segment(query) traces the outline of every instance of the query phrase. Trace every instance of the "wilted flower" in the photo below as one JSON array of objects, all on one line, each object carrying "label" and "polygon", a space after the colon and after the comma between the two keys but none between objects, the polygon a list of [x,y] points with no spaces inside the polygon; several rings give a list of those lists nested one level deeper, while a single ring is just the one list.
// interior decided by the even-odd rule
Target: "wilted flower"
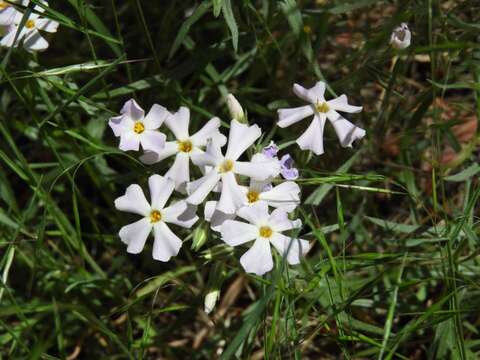
[{"label": "wilted flower", "polygon": [[269,145],[265,147],[262,151],[263,154],[270,158],[278,160],[280,163],[281,168],[280,173],[285,180],[294,180],[298,178],[299,174],[298,169],[294,167],[294,162],[292,157],[288,154],[283,155],[281,159],[278,159],[277,155],[279,149],[277,145],[272,141],[271,141]]},{"label": "wilted flower", "polygon": [[151,199],[151,203],[149,204],[140,186],[136,184],[130,185],[126,190],[125,194],[115,200],[115,207],[119,210],[137,214],[142,216],[141,220],[125,226],[120,229],[119,235],[122,241],[128,245],[127,252],[136,254],[142,251],[149,234],[153,230],[154,235],[153,254],[153,258],[160,261],[167,261],[173,256],[177,255],[182,245],[181,239],[166,225],[170,223],[178,225],[182,227],[189,228],[199,219],[194,213],[195,207],[189,207],[185,201],[179,201],[165,208],[165,206],[171,195],[175,186],[174,182],[159,175],[153,175],[148,179]]},{"label": "wilted flower", "polygon": [[197,132],[190,136],[188,131],[190,119],[190,113],[189,109],[185,107],[181,107],[174,115],[168,115],[165,119],[165,124],[173,133],[175,137],[176,141],[167,141],[163,150],[156,152],[147,152],[139,158],[145,163],[152,164],[161,161],[171,156],[175,155],[175,160],[173,164],[164,176],[174,180],[177,189],[190,180],[190,156],[197,154],[201,154],[205,151],[201,149],[206,146],[208,140],[213,139],[222,147],[226,141],[226,137],[219,132],[220,122],[219,118],[213,118],[209,121]]},{"label": "wilted flower", "polygon": [[[44,31],[52,33],[56,32],[59,24],[55,21],[49,19],[43,18],[38,14],[32,12],[22,28],[14,44],[14,42],[23,14],[15,9],[11,10],[13,6],[9,6],[4,9],[0,15],[3,19],[4,12],[9,11],[3,20],[9,22],[8,27],[8,33],[4,36],[0,42],[0,46],[11,47],[17,47],[20,42],[23,41],[23,46],[28,52],[42,51],[47,49],[49,45],[47,41],[42,36],[39,31]],[[41,13],[45,11],[43,8],[35,5],[34,10]],[[27,6],[30,1],[23,1],[23,5]],[[47,1],[42,1],[43,5],[48,5]],[[7,17],[13,15],[13,19]]]},{"label": "wilted flower", "polygon": [[390,44],[395,48],[400,49],[404,49],[410,46],[411,40],[411,33],[406,23],[401,23],[400,27],[395,28],[391,35]]},{"label": "wilted flower", "polygon": [[311,104],[299,107],[283,109],[278,109],[279,118],[278,125],[283,128],[291,125],[309,116],[314,115],[312,122],[307,129],[296,141],[302,150],[312,150],[317,156],[324,153],[323,138],[324,126],[327,118],[331,122],[340,141],[342,147],[351,147],[354,140],[363,138],[366,131],[356,126],[341,116],[337,111],[352,113],[357,113],[361,111],[362,107],[353,106],[348,104],[346,95],[327,101],[324,99],[325,87],[324,81],[318,81],[313,88],[307,89],[297,84],[294,84],[293,90],[296,95]]},{"label": "wilted flower", "polygon": [[221,232],[222,240],[231,246],[237,246],[253,240],[255,241],[252,247],[240,257],[240,262],[246,272],[262,275],[269,271],[273,268],[273,263],[270,244],[272,244],[281,255],[284,256],[289,264],[294,265],[299,263],[301,256],[305,255],[309,249],[309,245],[308,241],[290,237],[282,234],[282,232],[301,227],[301,221],[298,219],[293,221],[289,219],[287,213],[279,208],[268,214],[268,207],[266,203],[260,202],[254,206],[241,208],[236,215],[249,222],[247,223],[235,220],[226,220],[221,227]]},{"label": "wilted flower", "polygon": [[218,143],[210,141],[204,154],[198,154],[192,155],[191,159],[196,165],[206,169],[205,175],[201,178],[188,184],[187,189],[189,196],[185,201],[197,205],[204,201],[210,192],[221,182],[221,194],[217,205],[217,209],[228,214],[234,213],[244,203],[244,194],[240,186],[237,182],[235,175],[242,175],[262,181],[279,174],[280,168],[278,163],[261,154],[256,154],[261,156],[256,162],[244,161],[238,161],[239,157],[261,136],[261,129],[256,125],[250,126],[240,123],[236,120],[231,120],[228,145],[225,157],[222,153]]},{"label": "wilted flower", "polygon": [[124,151],[133,150],[138,151],[140,143],[144,150],[148,150],[159,153],[164,149],[166,137],[163,133],[156,131],[167,117],[169,113],[165,108],[157,104],[153,105],[149,112],[145,117],[144,110],[133,99],[129,99],[124,105],[120,112],[122,115],[110,119],[109,124],[113,131],[116,137],[120,137],[120,141],[119,148]]},{"label": "wilted flower", "polygon": [[232,94],[228,94],[226,100],[230,115],[231,119],[234,119],[240,122],[245,122],[245,115],[242,107],[238,101]]}]

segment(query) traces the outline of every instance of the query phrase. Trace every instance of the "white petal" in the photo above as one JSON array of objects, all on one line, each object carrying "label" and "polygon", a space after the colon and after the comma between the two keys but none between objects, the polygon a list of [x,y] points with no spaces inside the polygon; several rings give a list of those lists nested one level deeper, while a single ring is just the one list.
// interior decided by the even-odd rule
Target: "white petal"
[{"label": "white petal", "polygon": [[162,222],[159,222],[154,225],[154,236],[155,236],[152,255],[154,259],[160,261],[164,262],[169,261],[171,257],[177,255],[182,245],[182,241],[172,232],[166,224]]},{"label": "white petal", "polygon": [[114,133],[115,136],[117,137],[121,136],[124,132],[130,132],[134,125],[133,121],[127,117],[123,115],[119,115],[121,116],[112,117],[109,121],[109,125]]},{"label": "white petal", "polygon": [[260,193],[259,198],[262,200],[267,201],[269,205],[277,208],[281,208],[288,212],[292,211],[299,205],[300,201],[300,189],[299,185],[292,181],[286,181],[272,188],[271,190]]},{"label": "white petal", "polygon": [[339,97],[331,100],[327,102],[327,103],[329,107],[330,108],[334,110],[339,111],[350,113],[357,113],[362,111],[362,107],[350,105],[349,106],[347,98],[345,94],[344,94]]},{"label": "white petal", "polygon": [[314,114],[314,110],[312,105],[306,105],[301,107],[291,108],[279,109],[277,110],[279,118],[278,125],[279,127],[284,128],[289,126]]},{"label": "white petal", "polygon": [[165,177],[159,176],[161,175],[154,175],[150,176],[148,180],[151,199],[151,209],[162,210],[170,197],[174,189],[175,185],[173,181]]},{"label": "white petal", "polygon": [[148,218],[144,218],[136,222],[125,226],[120,229],[119,235],[122,241],[123,242],[128,245],[127,248],[127,252],[134,254],[140,253],[143,249],[147,238],[151,231],[152,226]]},{"label": "white petal", "polygon": [[132,131],[128,131],[130,132],[125,132],[121,135],[120,139],[119,148],[123,151],[127,151],[131,150],[138,151],[139,149],[140,142],[140,138],[137,134]]},{"label": "white petal", "polygon": [[208,195],[215,187],[220,179],[220,176],[216,170],[212,169],[206,175],[199,179],[193,182],[187,183],[187,192],[189,196],[186,200],[187,202],[192,204],[197,205],[203,202]]},{"label": "white petal", "polygon": [[[0,44],[1,46],[6,47],[12,47],[14,44],[15,37],[17,29],[17,27],[15,26],[10,26],[9,29],[8,33],[1,39]],[[18,40],[17,38],[17,43],[20,38],[20,35]]]},{"label": "white petal", "polygon": [[210,141],[207,144],[206,150],[204,153],[200,153],[192,154],[190,157],[193,163],[197,166],[202,167],[209,166],[214,167],[218,164],[224,160],[223,156],[221,152],[220,146],[216,142]]},{"label": "white petal", "polygon": [[226,220],[221,227],[221,232],[222,240],[226,243],[231,246],[237,246],[250,241],[254,240],[258,235],[258,229],[256,226],[246,223],[234,220]]},{"label": "white petal", "polygon": [[274,210],[269,217],[268,222],[274,231],[281,232],[300,228],[302,225],[302,221],[299,219],[293,220],[289,220],[287,212],[283,209],[278,208]]},{"label": "white petal", "polygon": [[236,181],[235,176],[232,172],[227,172],[229,173],[222,174],[222,186],[220,198],[217,205],[217,209],[227,214],[235,213],[238,208],[242,206],[245,202],[245,195],[241,188]]},{"label": "white petal", "polygon": [[190,110],[186,107],[180,107],[178,111],[171,116],[169,116],[165,119],[165,123],[174,134],[175,138],[178,140],[184,140],[189,138],[188,127],[189,129],[190,114]]},{"label": "white petal", "polygon": [[261,201],[257,202],[250,206],[246,206],[241,208],[237,211],[237,216],[242,218],[255,225],[262,224],[268,221],[269,215],[268,210],[268,206],[265,202]]},{"label": "white petal", "polygon": [[227,159],[235,161],[261,136],[261,129],[256,125],[249,126],[244,124],[242,124],[235,120],[232,120],[230,124],[230,128],[227,151],[225,156]]},{"label": "white petal", "polygon": [[142,146],[144,150],[148,150],[156,152],[161,152],[165,146],[166,138],[165,134],[155,130],[146,130],[140,134],[140,141]]},{"label": "white petal", "polygon": [[145,129],[150,130],[154,130],[159,128],[165,120],[170,114],[166,108],[160,105],[156,104],[154,104],[148,113],[143,120],[143,124],[145,125]]},{"label": "white petal", "polygon": [[220,118],[214,117],[207,122],[202,128],[193,135],[190,138],[194,145],[198,147],[206,145],[208,140],[217,133],[220,126]]},{"label": "white petal", "polygon": [[252,247],[240,258],[240,262],[246,272],[250,273],[254,273],[260,276],[270,271],[273,267],[273,263],[272,256],[270,248],[270,242],[263,239],[257,239],[254,243]]},{"label": "white petal", "polygon": [[58,22],[48,19],[40,19],[40,18],[35,21],[35,27],[40,30],[47,31],[45,32],[53,33],[57,32],[57,31],[59,24]]},{"label": "white petal", "polygon": [[197,207],[196,205],[188,204],[185,200],[181,200],[166,208],[162,211],[164,221],[168,223],[172,223],[185,228],[190,228],[198,221],[199,217],[196,215]]},{"label": "white petal", "polygon": [[366,133],[365,130],[358,127],[349,121],[344,118],[340,116],[335,120],[330,120],[330,121],[334,127],[335,131],[340,142],[343,147],[351,147],[353,142],[358,139],[360,139],[364,137]]},{"label": "white petal", "polygon": [[178,152],[176,156],[173,164],[164,176],[173,180],[177,189],[183,185],[190,180],[189,169],[190,163],[190,159],[188,154],[182,152]]},{"label": "white petal", "polygon": [[138,184],[132,184],[127,187],[125,194],[115,200],[115,205],[116,209],[137,214],[144,216],[148,216],[150,212],[151,208],[147,200],[146,199],[142,189]]},{"label": "white petal", "polygon": [[210,228],[213,230],[218,232],[221,231],[221,227],[226,220],[232,220],[235,218],[236,214],[227,214],[222,212],[217,209],[217,201],[206,201],[204,208],[204,217],[207,222],[210,222]]},{"label": "white petal", "polygon": [[24,40],[23,45],[26,50],[30,52],[38,51],[42,51],[47,49],[49,45],[48,43],[36,29],[31,31],[26,35],[26,36]]},{"label": "white petal", "polygon": [[300,262],[300,258],[305,255],[308,251],[310,247],[309,242],[305,240],[291,238],[279,233],[275,233],[271,238],[270,241],[277,250],[281,255],[287,258],[287,262],[292,265],[299,264]]},{"label": "white petal", "polygon": [[307,89],[298,84],[294,84],[293,89],[294,92],[297,96],[306,101],[314,104],[317,102],[324,102],[324,96],[326,84],[322,81],[318,81],[311,89]]},{"label": "white petal", "polygon": [[324,153],[323,142],[323,133],[325,122],[326,121],[325,116],[321,114],[320,117],[316,115],[307,129],[296,141],[302,150],[309,150],[313,151],[316,155],[320,155]]},{"label": "white petal", "polygon": [[129,99],[124,105],[121,111],[121,114],[124,114],[134,121],[138,121],[143,120],[144,116],[144,111],[138,104],[134,99]]},{"label": "white petal", "polygon": [[159,152],[158,153],[153,151],[146,151],[141,157],[140,155],[140,160],[144,163],[150,165],[161,161],[177,153],[178,151],[178,145],[176,141],[167,141],[164,148]]},{"label": "white petal", "polygon": [[17,11],[13,6],[9,6],[3,10],[0,11],[0,26],[8,26],[14,23],[15,19],[15,14],[16,16]]},{"label": "white petal", "polygon": [[280,163],[274,159],[267,158],[263,161],[249,162],[236,161],[234,167],[234,172],[238,174],[246,176],[260,181],[269,179],[269,178],[277,176],[280,172]]}]

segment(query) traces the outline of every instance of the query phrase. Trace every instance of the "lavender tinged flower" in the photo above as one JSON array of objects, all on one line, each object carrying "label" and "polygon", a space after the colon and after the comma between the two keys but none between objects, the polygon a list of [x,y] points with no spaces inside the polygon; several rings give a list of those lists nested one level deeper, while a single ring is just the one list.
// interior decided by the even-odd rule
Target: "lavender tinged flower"
[{"label": "lavender tinged flower", "polygon": [[262,151],[263,154],[270,158],[274,158],[277,157],[278,150],[279,150],[277,145],[272,141],[271,141],[269,145],[265,147],[264,148]]},{"label": "lavender tinged flower", "polygon": [[294,162],[292,158],[289,154],[285,154],[280,160],[281,169],[280,172],[283,178],[287,180],[294,180],[298,178],[299,174],[298,169],[294,167]]}]

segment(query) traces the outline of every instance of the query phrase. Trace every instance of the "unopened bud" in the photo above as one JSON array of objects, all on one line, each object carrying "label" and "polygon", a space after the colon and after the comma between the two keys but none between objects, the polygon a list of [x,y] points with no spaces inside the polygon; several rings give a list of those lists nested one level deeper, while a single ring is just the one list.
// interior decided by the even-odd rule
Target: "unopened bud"
[{"label": "unopened bud", "polygon": [[245,115],[243,109],[238,101],[232,94],[228,94],[226,100],[230,115],[231,118],[236,120],[240,122],[245,122]]},{"label": "unopened bud", "polygon": [[216,289],[211,291],[205,296],[204,303],[204,311],[208,314],[213,310],[220,296],[220,290]]}]

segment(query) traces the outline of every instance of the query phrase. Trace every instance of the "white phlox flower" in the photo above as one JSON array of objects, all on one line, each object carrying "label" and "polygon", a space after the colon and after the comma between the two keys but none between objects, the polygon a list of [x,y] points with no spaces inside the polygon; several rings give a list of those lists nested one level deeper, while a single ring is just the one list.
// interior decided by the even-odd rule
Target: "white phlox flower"
[{"label": "white phlox flower", "polygon": [[221,190],[220,198],[217,204],[217,209],[227,214],[233,214],[244,202],[245,196],[241,188],[236,179],[236,175],[241,175],[259,180],[265,180],[273,176],[277,176],[281,168],[278,163],[264,156],[256,162],[246,161],[237,161],[240,157],[261,135],[261,129],[256,125],[249,126],[242,124],[235,120],[231,120],[227,149],[225,155],[222,154],[219,144],[211,140],[207,145],[205,154],[192,155],[192,160],[195,165],[206,168],[205,175],[199,179],[189,183],[187,186],[187,191],[189,195],[186,201],[192,204],[197,205],[203,202],[210,192],[216,188],[221,181]]},{"label": "white phlox flower", "polygon": [[361,111],[363,107],[353,106],[348,104],[346,95],[342,95],[338,97],[328,101],[324,99],[325,87],[324,81],[318,81],[313,88],[307,89],[295,83],[292,89],[296,95],[311,104],[294,108],[278,109],[279,118],[278,125],[283,128],[287,127],[295,123],[312,115],[314,116],[312,121],[307,129],[296,141],[302,150],[312,150],[317,156],[324,153],[323,139],[324,127],[327,118],[333,126],[341,144],[344,147],[351,147],[353,142],[357,139],[363,138],[366,134],[364,130],[351,123],[339,114],[339,112],[353,113],[357,113]]},{"label": "white phlox flower", "polygon": [[401,23],[401,25],[400,26],[395,28],[391,35],[390,42],[390,43],[394,48],[399,49],[404,49],[410,46],[411,40],[411,33],[406,23]]},{"label": "white phlox flower", "polygon": [[289,264],[294,265],[300,263],[300,258],[306,254],[310,247],[308,241],[287,236],[281,233],[289,230],[296,229],[301,227],[301,220],[290,220],[286,212],[281,209],[276,209],[269,215],[267,203],[260,202],[250,207],[244,207],[237,211],[237,215],[249,223],[235,220],[226,220],[221,227],[221,235],[224,242],[231,246],[237,246],[254,240],[254,242],[250,249],[241,256],[240,263],[246,272],[258,275],[262,275],[269,271],[273,268],[273,263],[271,251],[271,244],[284,257]]},{"label": "white phlox flower", "polygon": [[[8,25],[8,33],[1,39],[0,44],[1,46],[10,47],[17,47],[22,40],[23,42],[23,47],[30,52],[42,51],[47,49],[49,45],[46,39],[42,37],[40,31],[55,33],[59,26],[58,22],[46,18],[42,18],[40,14],[37,14],[44,12],[44,8],[35,5],[34,10],[36,13],[32,12],[28,17],[15,42],[15,37],[23,16],[23,14],[15,9],[12,13],[14,18],[6,21],[10,21]],[[28,5],[29,1],[22,1],[24,6]],[[47,1],[42,1],[43,5],[48,5]],[[11,8],[11,6],[6,8],[1,14]]]},{"label": "white phlox flower", "polygon": [[222,147],[226,141],[226,137],[219,132],[220,123],[220,119],[215,117],[210,120],[198,131],[190,137],[189,132],[190,113],[189,109],[185,107],[181,107],[174,115],[169,114],[165,119],[165,124],[172,132],[175,138],[175,141],[167,141],[163,150],[156,152],[147,152],[139,158],[141,161],[147,164],[152,164],[163,160],[174,155],[176,156],[173,164],[164,176],[174,180],[177,190],[190,181],[190,156],[204,153],[203,149],[210,139],[216,142]]},{"label": "white phlox flower", "polygon": [[230,115],[231,119],[234,119],[240,122],[245,122],[245,119],[246,120],[244,111],[241,105],[238,101],[232,94],[228,94],[226,100],[227,105]]},{"label": "white phlox flower", "polygon": [[299,185],[292,181],[286,181],[274,186],[268,181],[258,181],[250,178],[250,183],[248,187],[242,187],[246,197],[246,206],[251,206],[259,202],[264,202],[269,206],[276,208],[280,208],[287,212],[293,211],[300,203],[300,189]]},{"label": "white phlox flower", "polygon": [[175,186],[174,182],[170,179],[165,178],[159,175],[153,175],[148,180],[151,199],[150,204],[146,199],[144,194],[140,186],[136,184],[130,185],[126,190],[125,194],[115,200],[115,207],[119,210],[137,214],[143,217],[140,220],[131,224],[125,226],[120,229],[119,235],[121,239],[127,246],[127,252],[134,254],[140,253],[143,249],[146,241],[153,228],[154,239],[153,250],[152,256],[156,260],[166,262],[173,256],[177,255],[182,245],[182,241],[167,225],[168,222],[185,228],[189,228],[199,219],[195,214],[195,207],[190,206],[184,201],[179,201],[165,208],[165,206],[171,195]]},{"label": "white phlox flower", "polygon": [[143,109],[137,104],[135,100],[131,99],[124,104],[120,116],[112,117],[109,121],[109,125],[112,129],[115,136],[120,138],[119,148],[124,151],[133,150],[138,151],[141,143],[143,149],[159,153],[164,149],[166,137],[164,134],[156,130],[161,126],[165,119],[169,116],[169,112],[163,107],[155,103],[145,117]]}]

